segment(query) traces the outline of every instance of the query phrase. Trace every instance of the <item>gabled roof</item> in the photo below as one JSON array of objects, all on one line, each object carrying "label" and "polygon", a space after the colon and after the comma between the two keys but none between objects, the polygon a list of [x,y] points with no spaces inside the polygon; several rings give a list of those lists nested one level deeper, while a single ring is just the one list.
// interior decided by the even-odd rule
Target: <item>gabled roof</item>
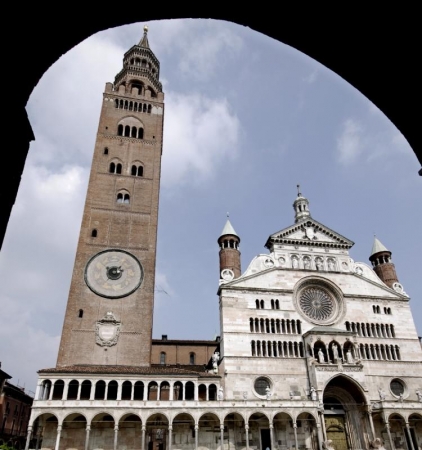
[{"label": "gabled roof", "polygon": [[304,245],[325,247],[338,248],[343,248],[350,249],[355,243],[338,233],[312,218],[299,222],[291,226],[281,230],[269,236],[265,245],[270,250],[274,244],[285,244]]}]

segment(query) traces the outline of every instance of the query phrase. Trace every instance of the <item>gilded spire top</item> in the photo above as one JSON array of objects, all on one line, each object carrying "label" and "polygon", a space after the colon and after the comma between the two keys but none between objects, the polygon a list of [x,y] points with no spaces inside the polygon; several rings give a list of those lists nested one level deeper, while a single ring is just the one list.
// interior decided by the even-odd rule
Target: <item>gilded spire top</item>
[{"label": "gilded spire top", "polygon": [[144,32],[143,36],[138,45],[141,47],[148,49],[150,49],[150,48],[147,35],[148,31],[148,27],[146,24],[143,29],[144,31]]}]

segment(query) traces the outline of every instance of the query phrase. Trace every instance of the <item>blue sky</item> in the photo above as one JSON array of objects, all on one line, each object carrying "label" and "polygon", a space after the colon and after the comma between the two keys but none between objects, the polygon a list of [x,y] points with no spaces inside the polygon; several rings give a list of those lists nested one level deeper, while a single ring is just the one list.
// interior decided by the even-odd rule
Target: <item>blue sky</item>
[{"label": "blue sky", "polygon": [[[422,217],[419,165],[410,146],[393,124],[367,99],[333,72],[296,50],[248,28],[231,23],[211,20],[173,20],[149,23],[149,42],[161,65],[161,77],[166,102],[162,182],[159,215],[154,337],[193,339],[212,339],[219,334],[217,287],[219,276],[217,239],[225,223],[227,211],[241,241],[243,271],[256,254],[267,252],[264,245],[269,235],[293,223],[293,203],[298,182],[304,195],[309,198],[312,217],[355,242],[350,254],[354,260],[368,263],[374,233],[392,253],[400,281],[411,298],[411,306],[418,332],[422,336],[422,286],[417,281],[421,274],[419,257],[422,247],[419,229]],[[123,53],[140,40],[144,24],[134,24],[96,34],[61,57],[45,74],[28,101],[27,111],[35,133],[0,258],[2,289],[0,295],[2,316],[10,318],[0,329],[2,369],[13,376],[13,381],[34,390],[37,370],[55,365],[101,105],[103,88],[121,70]]]}]

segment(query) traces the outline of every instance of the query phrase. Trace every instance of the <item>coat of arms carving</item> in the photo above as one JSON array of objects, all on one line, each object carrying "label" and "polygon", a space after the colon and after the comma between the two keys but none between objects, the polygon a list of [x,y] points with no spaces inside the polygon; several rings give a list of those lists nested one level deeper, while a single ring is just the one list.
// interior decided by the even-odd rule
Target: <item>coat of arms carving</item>
[{"label": "coat of arms carving", "polygon": [[97,321],[96,326],[96,343],[101,346],[106,347],[110,347],[116,345],[118,340],[119,335],[121,326],[121,322],[118,321],[112,312],[107,312],[105,316],[101,320]]}]

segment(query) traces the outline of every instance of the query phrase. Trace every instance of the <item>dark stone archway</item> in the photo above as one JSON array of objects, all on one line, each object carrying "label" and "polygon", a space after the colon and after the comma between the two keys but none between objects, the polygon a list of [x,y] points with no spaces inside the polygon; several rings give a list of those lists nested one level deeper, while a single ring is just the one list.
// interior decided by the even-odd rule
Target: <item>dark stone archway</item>
[{"label": "dark stone archway", "polygon": [[[8,170],[1,193],[0,236],[3,241],[11,209],[14,203],[30,142],[34,137],[25,109],[30,94],[46,70],[64,53],[94,33],[109,28],[131,23],[174,18],[211,18],[231,21],[251,28],[298,49],[331,69],[359,90],[384,112],[403,134],[413,149],[422,165],[422,136],[419,131],[418,108],[421,101],[421,93],[418,63],[419,46],[418,19],[417,7],[395,5],[394,9],[372,10],[344,5],[344,10],[320,5],[283,9],[282,14],[274,14],[272,4],[262,5],[258,8],[244,6],[241,12],[232,13],[216,4],[205,4],[193,7],[176,5],[169,8],[159,8],[154,4],[146,4],[139,8],[116,8],[112,11],[102,8],[88,8],[80,1],[76,1],[62,14],[51,9],[47,4],[29,3],[23,11],[19,3],[11,3],[7,14],[9,34],[12,38],[5,41],[6,59],[4,66],[12,76],[3,82],[3,102],[5,120],[4,133],[7,138],[2,150],[8,153]],[[417,170],[422,176],[422,170],[415,166],[415,177]]]}]

